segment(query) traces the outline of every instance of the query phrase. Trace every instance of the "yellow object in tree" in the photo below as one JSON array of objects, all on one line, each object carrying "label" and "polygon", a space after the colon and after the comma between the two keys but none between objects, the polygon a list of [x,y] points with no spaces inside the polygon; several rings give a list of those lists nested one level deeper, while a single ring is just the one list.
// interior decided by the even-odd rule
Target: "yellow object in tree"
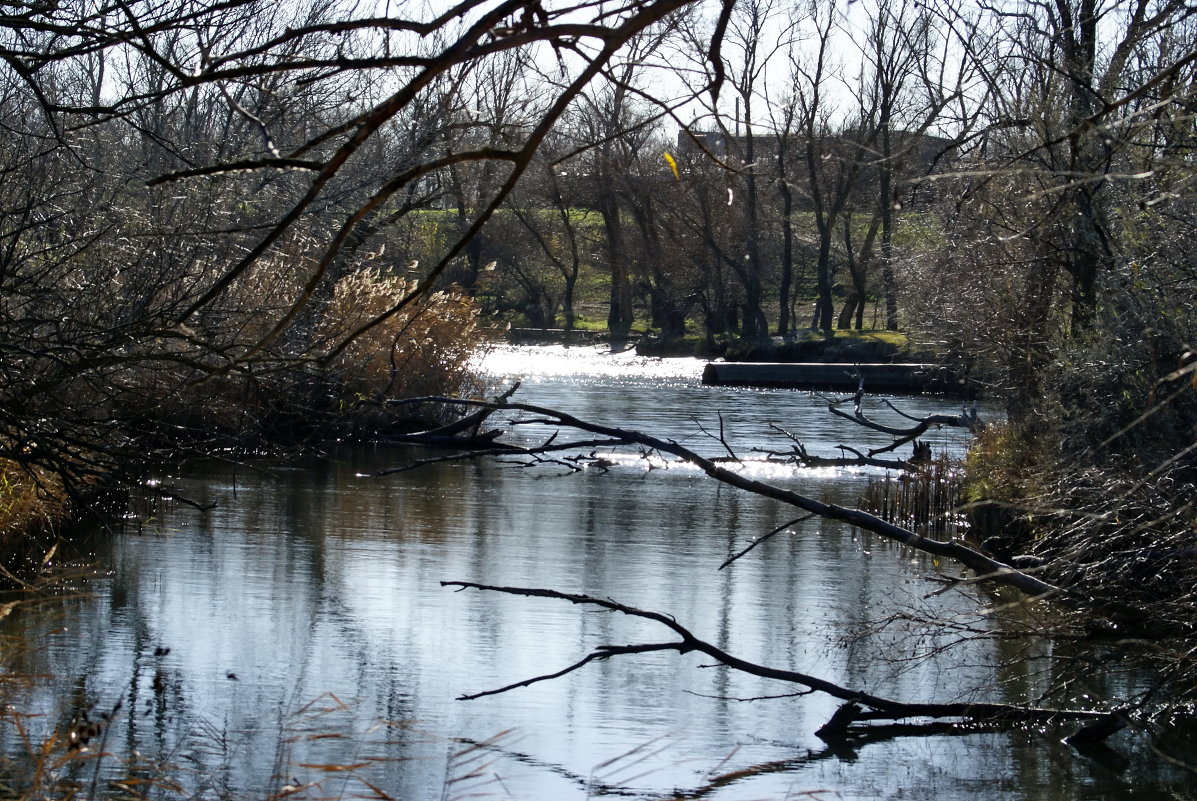
[{"label": "yellow object in tree", "polygon": [[680,180],[680,176],[677,164],[673,156],[670,153],[666,152],[662,155],[675,176],[675,179]]}]

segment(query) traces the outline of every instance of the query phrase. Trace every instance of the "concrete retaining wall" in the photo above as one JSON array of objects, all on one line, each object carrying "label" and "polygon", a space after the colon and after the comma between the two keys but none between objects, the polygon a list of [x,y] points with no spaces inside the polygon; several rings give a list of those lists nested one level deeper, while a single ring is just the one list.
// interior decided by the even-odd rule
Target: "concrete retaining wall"
[{"label": "concrete retaining wall", "polygon": [[711,362],[704,368],[703,383],[708,385],[774,387],[821,391],[854,392],[858,385],[858,375],[864,378],[866,392],[913,393],[929,392],[968,395],[972,388],[947,369],[934,364],[778,363],[730,362]]}]

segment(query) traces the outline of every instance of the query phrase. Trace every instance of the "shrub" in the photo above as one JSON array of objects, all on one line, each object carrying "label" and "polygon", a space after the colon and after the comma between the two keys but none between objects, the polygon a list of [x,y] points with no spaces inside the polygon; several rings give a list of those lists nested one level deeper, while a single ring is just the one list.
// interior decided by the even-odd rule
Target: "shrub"
[{"label": "shrub", "polygon": [[[384,275],[373,269],[363,269],[339,279],[317,327],[317,340],[334,351],[343,346],[326,366],[321,380],[327,396],[336,406],[327,410],[342,418],[348,413],[356,430],[389,424],[379,405],[383,400],[431,395],[467,395],[480,393],[479,379],[469,365],[486,334],[475,302],[457,287],[434,292],[375,323],[382,315],[395,308],[416,289],[416,282]],[[353,335],[367,325],[365,332]]]},{"label": "shrub", "polygon": [[31,536],[50,529],[64,521],[71,509],[61,477],[41,468],[21,465],[12,460],[0,458],[0,560],[7,561],[12,557],[26,555],[17,552],[26,546],[32,545]]}]

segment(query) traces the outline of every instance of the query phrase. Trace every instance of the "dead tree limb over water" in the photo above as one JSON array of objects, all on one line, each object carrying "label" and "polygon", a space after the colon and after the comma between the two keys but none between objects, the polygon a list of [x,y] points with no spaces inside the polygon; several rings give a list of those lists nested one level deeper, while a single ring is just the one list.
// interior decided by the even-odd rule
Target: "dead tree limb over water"
[{"label": "dead tree limb over water", "polygon": [[[874,421],[863,411],[864,380],[861,376],[856,393],[845,398],[828,399],[828,412],[866,428],[894,437],[890,443],[865,452],[843,443],[837,447],[842,451],[853,455],[841,457],[827,457],[811,454],[798,436],[779,426],[771,425],[772,429],[789,439],[793,444],[788,451],[758,450],[772,460],[795,462],[807,467],[833,467],[866,466],[901,471],[910,470],[929,460],[931,450],[917,439],[932,429],[943,427],[962,428],[974,433],[984,430],[985,423],[978,417],[975,406],[956,415],[937,413],[917,418],[905,413],[887,399],[881,399],[895,413],[915,423],[912,427],[898,428]],[[913,456],[909,459],[889,459],[877,458],[882,454],[892,453],[906,444],[913,444]],[[840,407],[850,401],[853,403],[853,414],[845,413]]]},{"label": "dead tree limb over water", "polygon": [[[555,672],[532,677],[495,689],[460,696],[458,700],[473,700],[565,676],[595,661],[605,661],[616,656],[675,650],[679,654],[698,652],[742,673],[805,687],[796,694],[824,693],[844,702],[828,722],[815,733],[824,740],[844,739],[869,732],[861,723],[877,721],[895,722],[912,719],[951,719],[971,723],[995,722],[1034,724],[1053,724],[1071,721],[1085,721],[1085,726],[1073,737],[1089,742],[1108,736],[1126,725],[1121,711],[1062,709],[995,703],[907,703],[878,696],[863,690],[849,688],[809,674],[757,664],[740,658],[696,636],[671,616],[628,606],[612,600],[539,588],[507,587],[457,581],[441,581],[442,586],[568,601],[574,604],[590,606],[656,622],[673,632],[679,638],[671,641],[622,645],[601,645],[575,663]],[[1105,732],[1099,738],[1093,735],[1097,732]]]},{"label": "dead tree limb over water", "polygon": [[[571,429],[595,435],[600,438],[581,442],[558,442],[554,435],[541,445],[524,448],[505,446],[498,450],[505,454],[542,455],[546,453],[602,447],[638,447],[680,459],[699,468],[709,476],[727,485],[778,501],[826,519],[837,520],[931,555],[952,560],[975,571],[994,583],[1011,586],[1036,599],[1053,597],[1069,598],[1069,591],[1013,567],[959,541],[941,541],[922,536],[863,511],[820,501],[812,497],[743,476],[725,462],[706,457],[675,441],[662,439],[643,432],[590,422],[558,410],[531,404],[434,397],[425,397],[407,401],[411,403],[434,402],[496,410],[516,411],[536,415],[535,419],[523,422],[556,430]],[[488,450],[466,456],[491,455]]]},{"label": "dead tree limb over water", "polygon": [[[530,415],[517,423],[542,427],[552,432],[540,445],[516,446],[493,442],[491,447],[476,448],[381,473],[397,472],[431,462],[498,455],[529,457],[534,464],[550,461],[577,469],[585,457],[555,457],[550,454],[591,450],[592,456],[599,449],[635,449],[640,455],[655,454],[689,463],[719,482],[800,509],[805,516],[835,520],[971,570],[975,575],[954,583],[1000,585],[1019,591],[1027,604],[1047,600],[1100,618],[1115,619],[1132,611],[1102,607],[1068,587],[1056,585],[1028,570],[1021,570],[963,542],[931,538],[889,522],[867,512],[831,503],[745,476],[736,470],[737,460],[708,458],[679,443],[638,431],[588,421],[549,407],[509,401],[508,396],[492,401],[431,397],[413,399],[408,403],[440,403],[473,408],[489,414],[502,410]],[[615,656],[659,651],[700,652],[740,672],[801,685],[804,693],[825,693],[844,702],[839,710],[818,734],[826,739],[853,737],[877,721],[895,722],[917,718],[975,723],[1023,723],[1044,724],[1083,720],[1086,726],[1074,735],[1081,742],[1098,740],[1124,727],[1135,710],[1119,703],[1106,708],[1062,708],[996,703],[907,703],[837,684],[812,675],[748,662],[698,638],[669,615],[629,607],[612,600],[539,588],[502,587],[450,580],[442,585],[533,597],[551,598],[604,609],[661,623],[680,638],[673,641],[600,646],[576,663],[555,672],[529,678],[504,687],[467,696],[474,699],[566,675],[594,661],[604,661]],[[889,431],[898,437],[942,423],[937,415],[917,419],[913,428]],[[557,438],[564,429],[590,435],[586,440],[563,441]],[[966,414],[952,420],[957,425],[967,425],[976,418]],[[751,545],[729,560],[727,564],[751,550]]]}]

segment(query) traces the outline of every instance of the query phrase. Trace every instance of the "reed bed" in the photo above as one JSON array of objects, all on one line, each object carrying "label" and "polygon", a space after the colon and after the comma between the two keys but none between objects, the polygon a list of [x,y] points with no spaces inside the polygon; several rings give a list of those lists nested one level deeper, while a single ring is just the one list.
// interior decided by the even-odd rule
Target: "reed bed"
[{"label": "reed bed", "polygon": [[960,534],[968,527],[967,515],[962,511],[965,503],[963,463],[941,455],[909,471],[898,474],[887,473],[884,478],[871,480],[861,498],[861,508],[891,523],[905,527],[922,535],[938,539],[947,539]]}]

